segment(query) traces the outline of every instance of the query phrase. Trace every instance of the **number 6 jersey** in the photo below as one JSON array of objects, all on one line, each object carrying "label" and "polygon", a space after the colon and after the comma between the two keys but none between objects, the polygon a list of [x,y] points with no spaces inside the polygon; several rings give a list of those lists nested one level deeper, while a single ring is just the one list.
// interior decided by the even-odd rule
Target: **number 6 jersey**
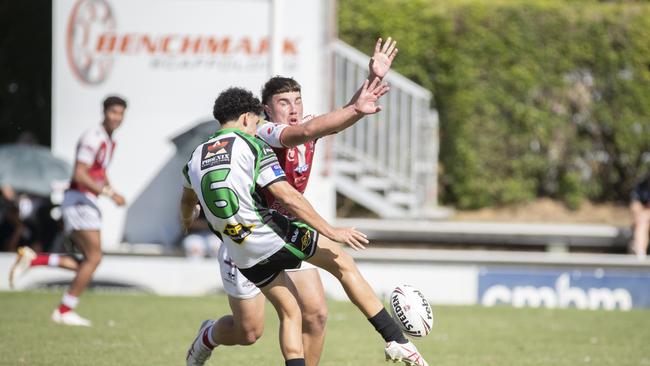
[{"label": "number 6 jersey", "polygon": [[263,141],[234,128],[220,130],[207,141],[195,149],[191,158],[184,168],[184,187],[194,190],[198,197],[202,208],[213,232],[222,238],[234,263],[241,268],[248,268],[269,257],[286,244],[272,220],[260,189],[281,180],[286,180],[285,175],[272,149]]}]

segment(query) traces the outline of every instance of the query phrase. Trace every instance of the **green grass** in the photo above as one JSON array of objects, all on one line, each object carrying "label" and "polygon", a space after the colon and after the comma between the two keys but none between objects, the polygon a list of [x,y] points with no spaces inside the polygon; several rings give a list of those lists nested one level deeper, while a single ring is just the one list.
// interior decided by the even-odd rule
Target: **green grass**
[{"label": "green grass", "polygon": [[[48,320],[60,297],[58,292],[44,291],[40,292],[0,292],[0,365],[183,365],[186,350],[203,318],[216,317],[229,312],[225,296],[212,296],[189,298],[97,292],[90,292],[83,296],[79,312],[95,322],[92,328],[59,327]],[[416,343],[432,366],[579,365],[650,365],[650,311],[619,312],[466,307],[434,307],[436,323],[432,334]],[[349,302],[330,302],[330,317],[328,323],[326,343],[321,365],[383,365],[383,343],[368,323]],[[219,347],[207,365],[283,365],[277,341],[277,321],[271,306],[267,305],[266,333],[258,343],[249,347]]]}]

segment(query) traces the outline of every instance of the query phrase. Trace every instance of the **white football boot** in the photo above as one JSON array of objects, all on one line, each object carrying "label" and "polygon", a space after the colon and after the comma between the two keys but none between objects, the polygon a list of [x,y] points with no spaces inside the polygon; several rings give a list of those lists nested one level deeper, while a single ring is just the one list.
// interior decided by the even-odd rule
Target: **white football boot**
[{"label": "white football boot", "polygon": [[394,341],[390,341],[392,342],[387,343],[385,350],[386,360],[391,360],[394,362],[402,362],[406,365],[413,366],[428,366],[428,364],[420,354],[417,349],[415,345],[410,341],[405,344],[400,344]]},{"label": "white football boot", "polygon": [[11,269],[9,275],[9,286],[13,290],[15,281],[19,277],[23,274],[30,268],[32,260],[36,258],[36,253],[29,247],[25,246],[18,248],[16,260]]},{"label": "white football boot", "polygon": [[82,326],[89,327],[92,325],[91,321],[82,317],[72,310],[62,313],[61,313],[58,308],[53,312],[51,317],[52,321],[58,324],[73,326]]},{"label": "white football boot", "polygon": [[205,320],[201,325],[197,335],[187,352],[186,359],[186,366],[200,366],[204,365],[206,361],[211,357],[212,350],[208,348],[204,345],[202,340],[203,334],[206,328],[212,325],[216,321],[212,320]]}]

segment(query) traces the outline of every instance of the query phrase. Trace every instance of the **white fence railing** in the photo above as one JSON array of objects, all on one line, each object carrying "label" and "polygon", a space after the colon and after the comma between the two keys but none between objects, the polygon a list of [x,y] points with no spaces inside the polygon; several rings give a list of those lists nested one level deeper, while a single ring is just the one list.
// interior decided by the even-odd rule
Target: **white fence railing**
[{"label": "white fence railing", "polygon": [[[409,216],[414,217],[431,216],[426,213],[437,207],[437,175],[439,142],[437,113],[430,109],[432,93],[392,70],[385,79],[390,85],[391,89],[381,102],[383,110],[339,134],[336,139],[335,157],[339,191],[374,211],[381,217]],[[336,105],[343,105],[351,98],[367,75],[369,57],[338,39],[333,45],[334,63],[334,92]]]}]

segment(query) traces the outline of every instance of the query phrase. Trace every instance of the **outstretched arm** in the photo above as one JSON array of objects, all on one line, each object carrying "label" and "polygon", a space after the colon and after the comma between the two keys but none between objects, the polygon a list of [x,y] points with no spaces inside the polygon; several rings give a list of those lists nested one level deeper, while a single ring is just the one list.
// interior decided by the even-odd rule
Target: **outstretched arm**
[{"label": "outstretched arm", "polygon": [[[379,38],[376,43],[373,55],[370,59],[369,66],[369,72],[367,81],[371,85],[365,88],[366,83],[357,91],[346,106],[338,110],[316,118],[304,124],[288,127],[282,132],[281,142],[284,146],[289,147],[297,146],[318,138],[339,132],[349,127],[366,115],[371,113],[358,113],[359,108],[354,108],[366,103],[368,89],[374,94],[378,95],[377,99],[386,93],[389,89],[386,83],[375,83],[376,79],[382,80],[389,71],[393,61],[397,54],[396,42],[390,36],[382,46],[382,38]],[[374,100],[372,106],[368,106],[367,110],[375,110]],[[375,93],[378,86],[382,88],[379,94]],[[373,113],[379,112],[380,108]]]},{"label": "outstretched arm", "polygon": [[285,127],[280,137],[281,143],[286,147],[290,147],[297,146],[316,139],[344,130],[355,123],[364,116],[374,114],[381,111],[381,107],[376,103],[380,98],[390,90],[389,86],[376,78],[370,83],[367,79],[359,90],[358,95],[353,103],[330,113],[314,118],[307,122],[302,124]]},{"label": "outstretched arm", "polygon": [[308,201],[286,181],[280,181],[270,184],[267,188],[293,215],[309,225],[321,234],[334,241],[348,245],[356,250],[365,249],[364,244],[369,244],[366,235],[352,228],[335,228],[330,225],[316,212]]}]

